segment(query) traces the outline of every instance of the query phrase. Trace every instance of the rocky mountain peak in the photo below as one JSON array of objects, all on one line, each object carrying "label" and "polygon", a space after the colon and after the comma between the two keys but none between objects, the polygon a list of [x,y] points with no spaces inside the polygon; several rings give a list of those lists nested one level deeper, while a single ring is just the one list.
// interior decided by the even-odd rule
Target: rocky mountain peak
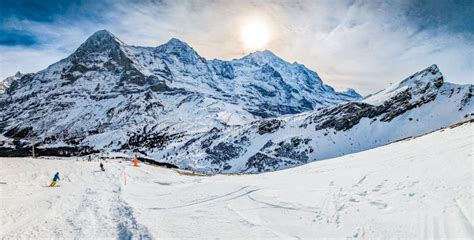
[{"label": "rocky mountain peak", "polygon": [[121,45],[127,45],[107,30],[100,30],[91,35],[84,43],[80,45],[80,46],[73,55],[81,57],[79,56],[87,55],[93,53],[100,53],[118,49]]},{"label": "rocky mountain peak", "polygon": [[0,81],[0,94],[4,93],[12,84],[13,82],[18,80],[22,78],[25,75],[18,71],[15,75],[5,78],[7,79],[1,80]]},{"label": "rocky mountain peak", "polygon": [[344,90],[340,93],[342,93],[355,98],[362,98],[362,96],[353,89],[352,88],[348,88]]},{"label": "rocky mountain peak", "polygon": [[274,53],[269,50],[264,50],[262,51],[257,51],[253,53],[249,54],[252,56],[256,56],[268,58],[277,58],[279,59],[279,57],[277,57]]},{"label": "rocky mountain peak", "polygon": [[157,47],[158,52],[166,59],[169,59],[170,56],[174,56],[178,58],[181,62],[188,64],[195,64],[200,57],[195,50],[186,43],[176,38],[172,38],[166,43]]},{"label": "rocky mountain peak", "polygon": [[99,30],[92,34],[86,41],[86,43],[88,42],[101,43],[105,43],[119,41],[121,42],[117,37],[107,30]]},{"label": "rocky mountain peak", "polygon": [[397,99],[406,96],[406,98],[411,99],[410,101],[414,99],[431,99],[435,97],[438,91],[444,83],[444,78],[442,74],[436,64],[434,64],[426,68],[387,88],[375,94],[367,96],[364,100],[364,102],[376,105],[381,103],[379,102],[389,99]]},{"label": "rocky mountain peak", "polygon": [[163,52],[167,53],[176,54],[197,54],[192,47],[191,47],[186,43],[176,38],[172,38],[166,43],[162,45],[158,46],[158,49]]},{"label": "rocky mountain peak", "polygon": [[258,63],[263,64],[271,62],[283,62],[285,61],[274,54],[274,53],[269,50],[264,50],[262,51],[257,51],[249,54],[243,57],[242,60],[245,60],[254,62]]},{"label": "rocky mountain peak", "polygon": [[160,46],[166,46],[168,48],[177,48],[192,49],[188,44],[184,42],[179,39],[175,38],[171,38],[168,42]]},{"label": "rocky mountain peak", "polygon": [[21,77],[23,75],[20,71],[17,71],[15,75],[13,76],[18,78]]},{"label": "rocky mountain peak", "polygon": [[410,87],[417,87],[424,86],[428,84],[431,84],[439,88],[443,83],[444,81],[443,76],[438,67],[436,64],[434,64],[414,74],[405,79],[398,84],[399,87],[405,86]]}]

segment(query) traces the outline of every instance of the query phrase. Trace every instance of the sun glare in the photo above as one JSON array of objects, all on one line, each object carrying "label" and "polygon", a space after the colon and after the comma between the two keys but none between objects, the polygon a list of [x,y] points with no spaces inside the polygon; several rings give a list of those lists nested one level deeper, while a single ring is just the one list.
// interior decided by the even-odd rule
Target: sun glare
[{"label": "sun glare", "polygon": [[244,45],[244,48],[248,50],[261,50],[266,46],[269,41],[270,36],[268,28],[263,22],[259,21],[250,21],[245,23],[241,27],[241,39]]}]

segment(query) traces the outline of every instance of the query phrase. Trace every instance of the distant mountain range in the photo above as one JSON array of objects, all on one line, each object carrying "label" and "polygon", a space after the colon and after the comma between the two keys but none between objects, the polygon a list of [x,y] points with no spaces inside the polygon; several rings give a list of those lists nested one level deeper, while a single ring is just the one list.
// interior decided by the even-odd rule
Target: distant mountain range
[{"label": "distant mountain range", "polygon": [[204,172],[263,172],[286,168],[318,160],[327,159],[376,147],[409,137],[421,135],[463,121],[472,120],[474,113],[473,95],[474,91],[473,85],[458,85],[445,82],[436,65],[434,65],[409,77],[398,84],[362,100],[344,103],[305,113],[261,120],[246,125],[217,129],[190,141],[177,151],[178,155],[172,158],[178,166]]},{"label": "distant mountain range", "polygon": [[38,145],[40,153],[57,155],[86,154],[94,152],[124,152],[174,164],[181,167],[206,172],[259,172],[279,169],[371,148],[407,137],[421,134],[473,117],[473,85],[457,85],[444,82],[443,76],[435,65],[415,74],[398,84],[364,99],[354,90],[339,92],[324,84],[316,73],[297,63],[288,63],[267,50],[250,54],[242,58],[229,61],[203,59],[185,42],[175,39],[157,47],[140,47],[127,45],[105,29],[93,34],[70,56],[35,74],[19,74],[0,85],[0,111],[0,155],[27,155],[32,141]]}]

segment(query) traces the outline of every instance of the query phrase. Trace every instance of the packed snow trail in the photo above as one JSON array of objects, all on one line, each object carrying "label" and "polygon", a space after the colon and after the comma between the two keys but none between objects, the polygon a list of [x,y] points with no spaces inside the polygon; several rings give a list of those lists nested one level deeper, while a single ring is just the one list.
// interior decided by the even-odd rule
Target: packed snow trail
[{"label": "packed snow trail", "polygon": [[[98,163],[69,160],[20,159],[0,158],[0,183],[1,198],[0,227],[0,236],[6,238],[105,238],[134,239],[161,238],[239,238],[243,239],[256,238],[378,238],[461,238],[470,239],[474,238],[473,221],[473,168],[474,124],[468,123],[455,128],[438,131],[424,136],[395,143],[371,150],[281,171],[256,175],[218,175],[210,177],[192,176],[174,171],[142,164],[136,169],[131,162],[108,161],[105,165],[107,172],[100,172]],[[60,188],[47,188],[55,171],[61,172]],[[125,186],[124,174],[128,178]]]},{"label": "packed snow trail", "polygon": [[[80,162],[73,160],[17,159],[1,159],[1,181],[6,183],[0,187],[1,201],[0,219],[1,231],[1,236],[8,238],[41,238],[45,237],[66,238],[88,238],[92,237],[105,238],[126,238],[133,235],[140,236],[148,236],[147,230],[136,223],[133,217],[133,211],[121,198],[121,175],[127,165],[112,161],[105,163],[106,172],[100,171],[98,162]],[[58,170],[62,179],[58,182],[59,187],[52,188],[48,187],[52,176]]]}]

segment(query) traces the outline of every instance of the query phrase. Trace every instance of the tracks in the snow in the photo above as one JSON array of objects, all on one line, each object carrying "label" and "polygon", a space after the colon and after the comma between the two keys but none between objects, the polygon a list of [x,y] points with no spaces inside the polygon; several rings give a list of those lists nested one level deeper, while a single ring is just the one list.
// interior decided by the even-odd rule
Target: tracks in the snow
[{"label": "tracks in the snow", "polygon": [[245,186],[243,187],[238,189],[224,194],[207,198],[194,200],[189,202],[186,204],[176,206],[168,207],[156,207],[150,208],[148,209],[155,210],[168,210],[173,209],[184,208],[198,205],[214,203],[230,201],[244,196],[247,196],[252,193],[258,191],[258,189],[247,189],[251,186]]},{"label": "tracks in the snow", "polygon": [[120,198],[118,199],[119,205],[116,210],[116,214],[118,218],[118,222],[117,226],[118,236],[119,239],[152,239],[151,235],[146,227],[138,223],[133,213],[133,209],[129,206]]},{"label": "tracks in the snow", "polygon": [[114,171],[106,172],[93,172],[93,179],[83,178],[78,179],[81,183],[74,183],[80,186],[87,186],[77,192],[76,196],[71,197],[71,200],[79,199],[79,203],[74,206],[74,210],[69,210],[66,215],[66,222],[70,226],[70,230],[74,236],[79,237],[95,236],[99,238],[138,239],[150,239],[152,238],[147,228],[139,224],[133,214],[133,209],[122,199],[121,194],[120,177],[123,169],[115,169]]}]

